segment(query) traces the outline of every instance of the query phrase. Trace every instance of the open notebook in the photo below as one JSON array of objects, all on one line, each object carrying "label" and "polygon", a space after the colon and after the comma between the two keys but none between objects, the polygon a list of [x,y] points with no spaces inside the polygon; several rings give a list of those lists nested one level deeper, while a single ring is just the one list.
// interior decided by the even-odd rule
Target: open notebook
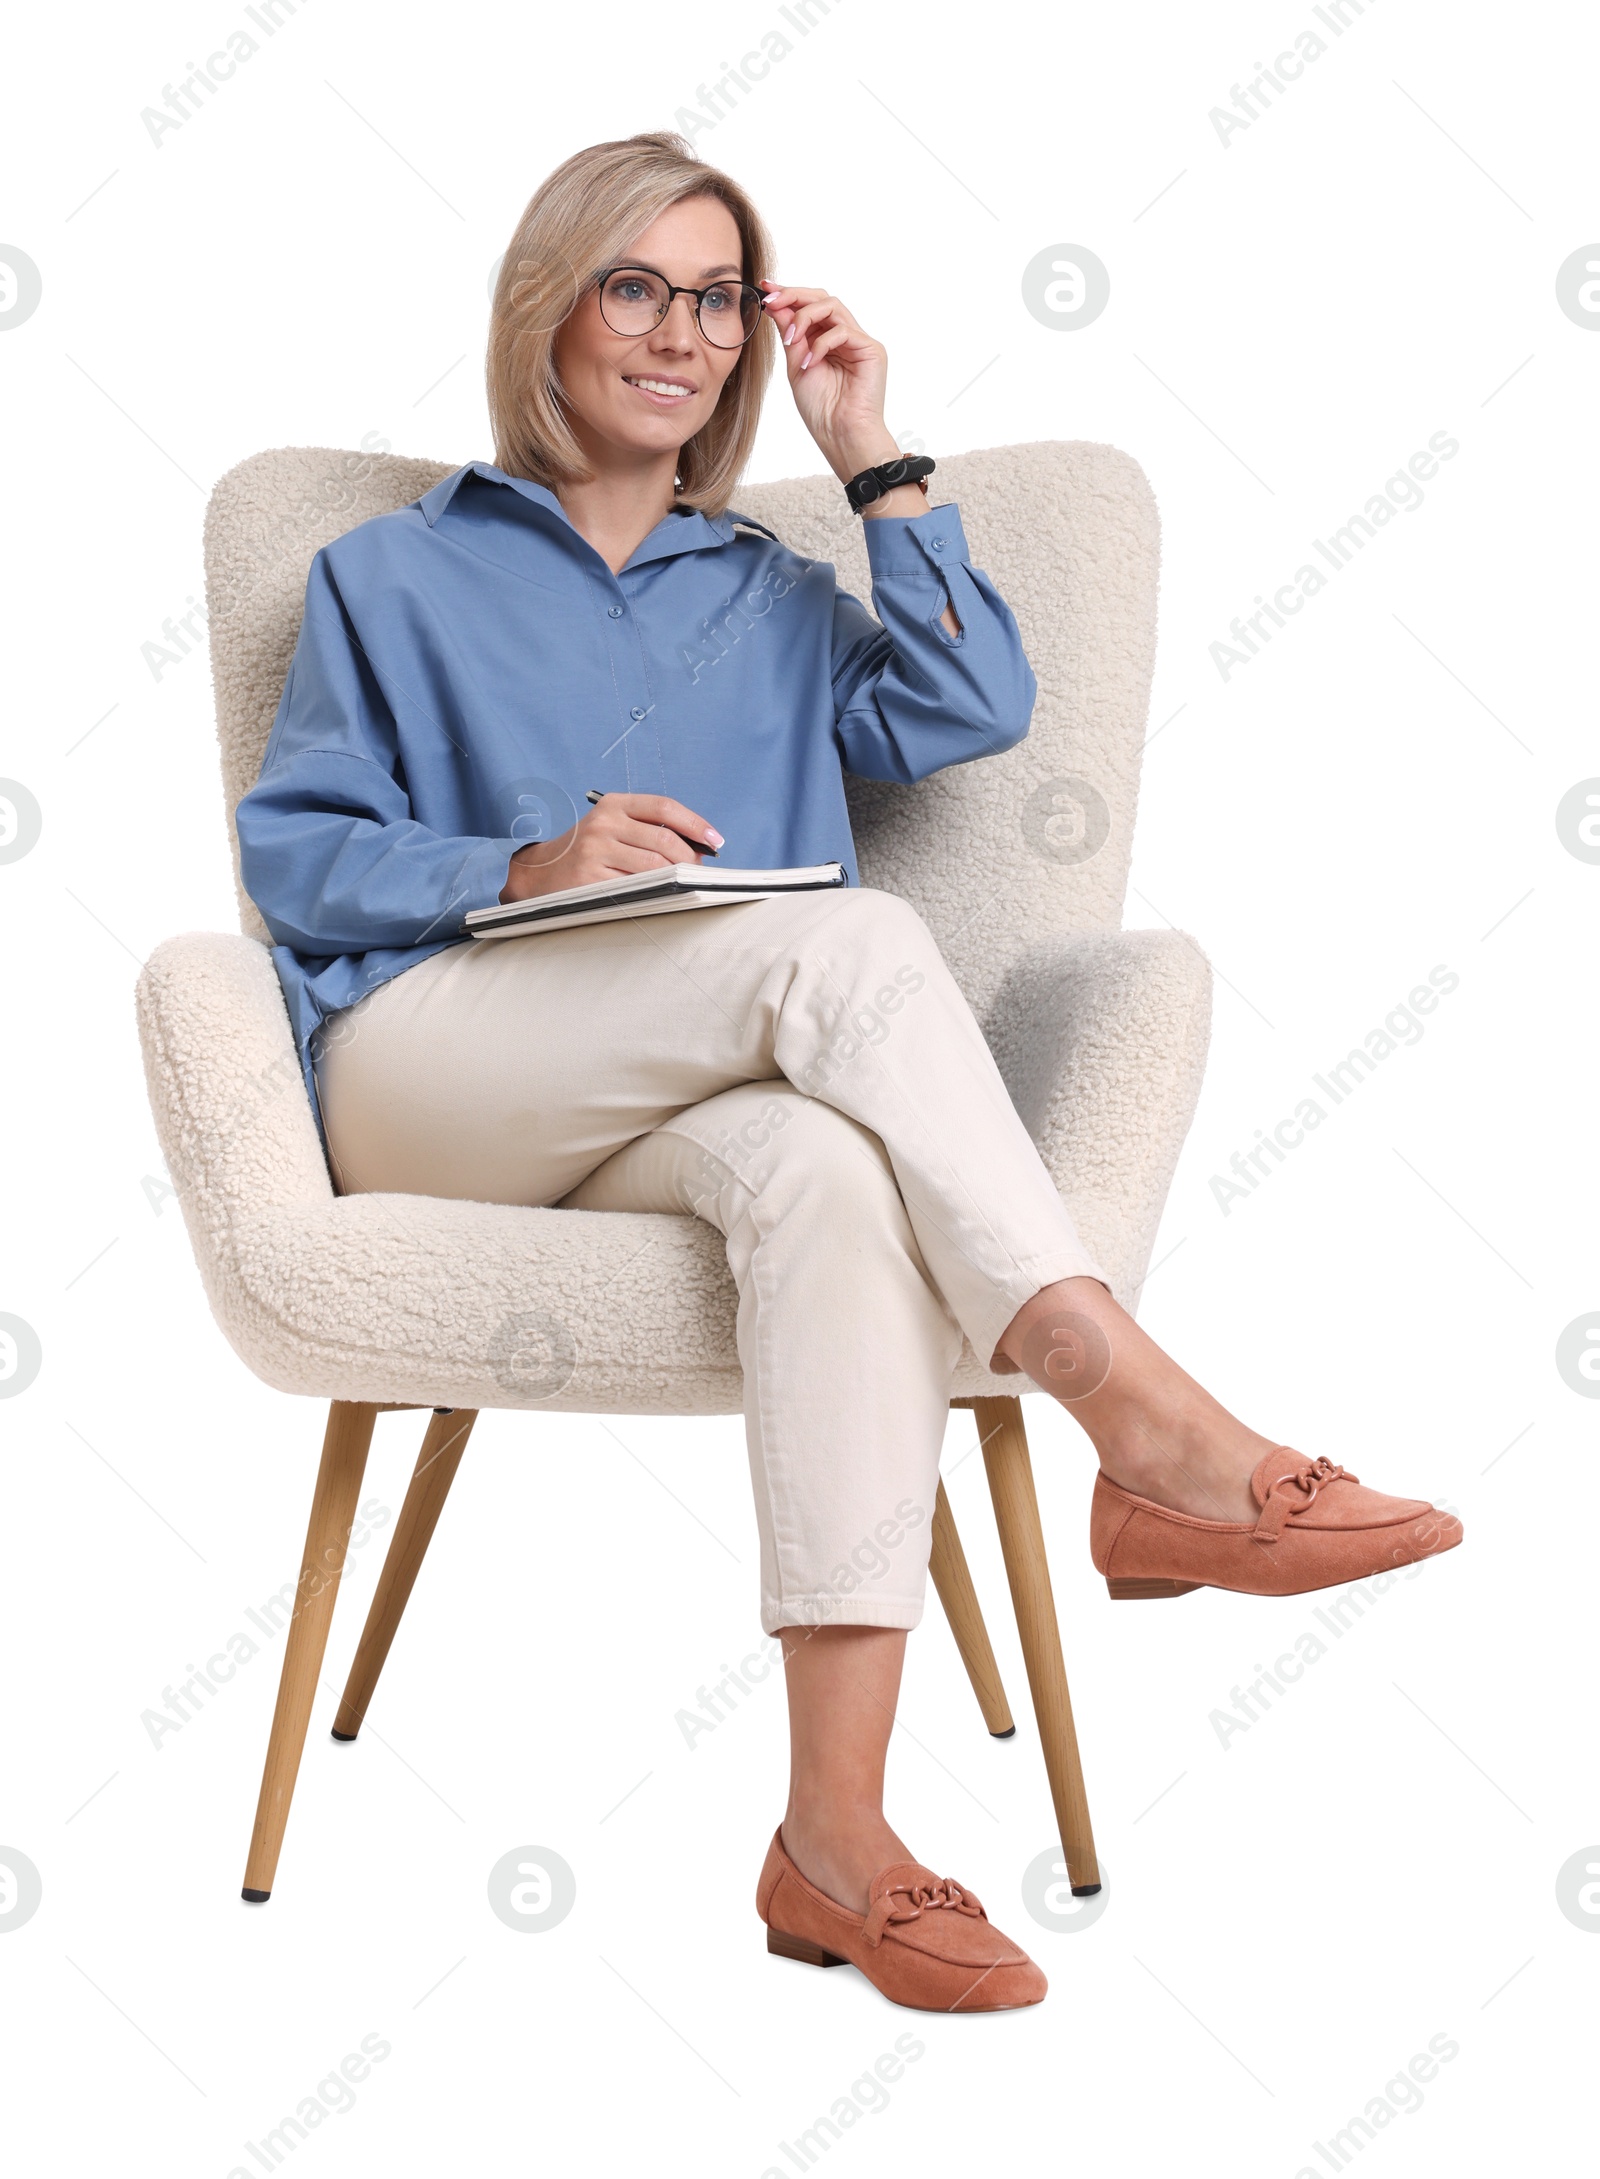
[{"label": "open notebook", "polygon": [[468,933],[477,940],[527,935],[540,930],[754,900],[776,894],[841,887],[848,883],[843,865],[836,861],[820,865],[785,869],[722,869],[700,864],[678,864],[470,912],[464,919]]}]

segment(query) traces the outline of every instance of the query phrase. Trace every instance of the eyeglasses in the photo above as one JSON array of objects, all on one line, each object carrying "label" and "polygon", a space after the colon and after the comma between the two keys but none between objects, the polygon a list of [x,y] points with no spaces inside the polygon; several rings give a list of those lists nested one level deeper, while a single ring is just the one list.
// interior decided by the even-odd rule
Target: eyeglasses
[{"label": "eyeglasses", "polygon": [[762,295],[754,285],[742,282],[719,282],[703,290],[675,286],[649,269],[630,266],[610,269],[597,277],[601,315],[607,326],[618,335],[637,336],[649,333],[666,317],[674,297],[681,294],[694,298],[697,325],[704,338],[713,346],[728,349],[741,347],[755,331],[762,317]]}]

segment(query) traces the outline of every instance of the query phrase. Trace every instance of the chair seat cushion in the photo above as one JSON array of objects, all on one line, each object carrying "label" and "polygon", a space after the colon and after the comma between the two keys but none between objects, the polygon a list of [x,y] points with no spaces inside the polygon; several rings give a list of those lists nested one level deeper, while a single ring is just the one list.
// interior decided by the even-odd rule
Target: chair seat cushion
[{"label": "chair seat cushion", "polygon": [[483,1408],[535,1406],[586,1412],[691,1414],[739,1411],[743,1380],[735,1345],[736,1293],[718,1232],[691,1216],[549,1210],[400,1194],[368,1194],[254,1213],[239,1223],[226,1294],[211,1297],[229,1338],[257,1374],[284,1390],[343,1398]]},{"label": "chair seat cushion", "polygon": [[[138,1009],[152,1110],[213,1313],[234,1349],[256,1374],[280,1390],[332,1399],[465,1407],[546,1408],[578,1412],[705,1414],[742,1410],[742,1375],[735,1342],[737,1296],[719,1232],[693,1216],[527,1208],[402,1194],[335,1196],[304,1093],[282,996],[266,947],[240,936],[190,934],[157,947],[139,980]],[[1014,1392],[1017,1380],[990,1376],[965,1347],[952,1393]]]}]

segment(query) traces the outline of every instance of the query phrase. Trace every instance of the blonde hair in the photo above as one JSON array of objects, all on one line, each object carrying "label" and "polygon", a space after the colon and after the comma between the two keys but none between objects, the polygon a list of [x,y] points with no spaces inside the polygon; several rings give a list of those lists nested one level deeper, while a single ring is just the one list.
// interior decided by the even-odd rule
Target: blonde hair
[{"label": "blonde hair", "polygon": [[[700,160],[682,136],[664,130],[591,146],[571,156],[548,176],[527,204],[502,261],[493,296],[486,365],[488,402],[498,468],[554,490],[564,482],[586,480],[591,473],[568,421],[553,352],[555,334],[601,272],[624,258],[640,234],[673,204],[703,194],[725,204],[740,231],[743,279],[755,285],[772,272],[772,238],[748,196],[730,177]],[[677,503],[721,515],[753,448],[765,388],[777,354],[777,331],[766,314],[741,351],[710,420],[679,450]]]}]

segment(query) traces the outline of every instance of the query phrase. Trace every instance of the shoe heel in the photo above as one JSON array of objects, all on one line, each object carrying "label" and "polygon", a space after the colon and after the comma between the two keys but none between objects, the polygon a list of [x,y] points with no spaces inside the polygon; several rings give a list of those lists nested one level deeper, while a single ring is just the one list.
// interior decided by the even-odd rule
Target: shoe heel
[{"label": "shoe heel", "polygon": [[829,1967],[848,1963],[840,1957],[829,1952],[816,1943],[775,1930],[769,1926],[767,1932],[767,1949],[769,1953],[819,1967]]},{"label": "shoe heel", "polygon": [[1204,1584],[1165,1578],[1117,1577],[1107,1576],[1107,1586],[1112,1600],[1173,1598],[1192,1592]]}]

